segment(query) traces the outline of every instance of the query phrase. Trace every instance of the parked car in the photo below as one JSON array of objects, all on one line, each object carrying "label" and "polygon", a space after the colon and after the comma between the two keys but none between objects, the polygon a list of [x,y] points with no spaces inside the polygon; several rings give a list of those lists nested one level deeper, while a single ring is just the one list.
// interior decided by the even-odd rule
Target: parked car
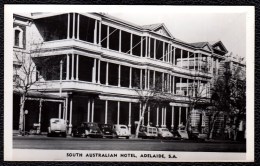
[{"label": "parked car", "polygon": [[158,137],[158,132],[156,127],[146,126],[142,126],[141,125],[140,130],[138,134],[139,137],[144,138],[154,138]]},{"label": "parked car", "polygon": [[130,135],[130,133],[128,127],[126,125],[116,124],[117,125],[113,125],[113,132],[116,133],[116,137],[118,138],[119,137],[126,137],[126,139],[129,139]]},{"label": "parked car", "polygon": [[99,138],[103,137],[103,135],[99,127],[98,128],[98,124],[93,122],[84,122],[80,124],[80,126],[73,128],[72,133],[71,135],[75,137],[101,137]]},{"label": "parked car", "polygon": [[67,125],[65,120],[63,119],[55,118],[51,118],[50,121],[47,134],[48,137],[56,135],[66,137],[67,135]]},{"label": "parked car", "polygon": [[173,134],[166,128],[158,128],[158,137],[163,138],[168,138],[166,139],[173,138]]},{"label": "parked car", "polygon": [[178,139],[176,140],[182,139],[181,136],[177,130],[173,130],[169,131],[173,134],[173,139]]},{"label": "parked car", "polygon": [[103,138],[104,137],[112,138],[116,136],[117,135],[113,132],[112,127],[112,125],[110,124],[98,124],[99,127],[103,134]]}]

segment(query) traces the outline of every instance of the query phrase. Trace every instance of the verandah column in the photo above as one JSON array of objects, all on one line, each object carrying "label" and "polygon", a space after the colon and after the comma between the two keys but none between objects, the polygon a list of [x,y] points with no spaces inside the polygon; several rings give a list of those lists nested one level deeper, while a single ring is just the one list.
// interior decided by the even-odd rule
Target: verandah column
[{"label": "verandah column", "polygon": [[87,122],[90,122],[90,99],[88,99],[88,106],[87,110],[88,108],[87,113]]},{"label": "verandah column", "polygon": [[147,78],[148,82],[147,80],[148,84],[147,82],[147,88],[149,91],[150,87],[150,71],[151,70],[147,69],[147,73],[148,71],[147,76],[148,74]]},{"label": "verandah column", "polygon": [[39,126],[38,129],[38,133],[37,134],[41,133],[41,120],[42,106],[42,99],[40,99],[39,104],[39,118],[38,122]]},{"label": "verandah column", "polygon": [[68,17],[67,28],[67,39],[69,39],[70,35],[70,13],[68,13]]},{"label": "verandah column", "polygon": [[121,52],[121,30],[119,28],[119,52]]},{"label": "verandah column", "polygon": [[79,39],[79,32],[80,18],[80,14],[77,14],[77,39]]},{"label": "verandah column", "polygon": [[165,126],[164,125],[164,106],[162,106],[161,117],[161,127]]},{"label": "verandah column", "polygon": [[101,25],[101,19],[99,22],[99,44],[101,47],[101,27],[102,23]]},{"label": "verandah column", "polygon": [[181,106],[179,106],[179,127],[181,123]]},{"label": "verandah column", "polygon": [[166,117],[167,107],[165,105],[164,110],[164,127],[166,127]]},{"label": "verandah column", "polygon": [[66,72],[66,80],[69,80],[69,68],[70,58],[68,53],[66,59],[67,59]]},{"label": "verandah column", "polygon": [[176,61],[175,63],[175,58],[176,48],[174,46],[173,53],[173,65],[175,65]]},{"label": "verandah column", "polygon": [[71,72],[72,70],[71,76],[71,80],[74,80],[74,53],[72,53],[72,65],[71,65],[72,67]]},{"label": "verandah column", "polygon": [[94,98],[92,101],[92,107],[91,118],[91,122],[94,122]]},{"label": "verandah column", "polygon": [[95,83],[96,83],[96,58],[94,58],[94,62],[92,70],[92,82]]},{"label": "verandah column", "polygon": [[73,101],[71,97],[70,102],[70,112],[69,125],[69,129],[68,133],[71,134],[72,128],[72,117],[73,105]]},{"label": "verandah column", "polygon": [[108,81],[109,67],[109,63],[107,61],[106,66],[106,85],[108,85]]},{"label": "verandah column", "polygon": [[147,126],[150,126],[150,105],[148,105],[148,113],[147,117],[148,115],[147,122]]},{"label": "verandah column", "polygon": [[97,20],[95,20],[94,29],[94,44],[97,44]]},{"label": "verandah column", "polygon": [[172,130],[174,127],[174,106],[172,106],[172,113],[171,126]]},{"label": "verandah column", "polygon": [[132,88],[132,67],[130,67],[129,73],[130,71],[129,76],[129,88]]},{"label": "verandah column", "polygon": [[156,116],[156,127],[159,127],[159,106],[157,106],[157,110],[155,111],[157,111]]},{"label": "verandah column", "polygon": [[105,100],[105,124],[107,124],[107,114],[108,104],[108,100]]},{"label": "verandah column", "polygon": [[140,69],[140,88],[141,90],[143,88],[142,83],[142,79],[143,81],[142,76],[142,69]]},{"label": "verandah column", "polygon": [[145,83],[145,91],[147,88],[147,69],[145,69],[145,74],[144,78],[145,80],[144,79]]},{"label": "verandah column", "polygon": [[118,87],[122,86],[121,85],[121,65],[119,63],[118,70]]},{"label": "verandah column", "polygon": [[186,122],[187,124],[188,116],[188,107],[186,107]]},{"label": "verandah column", "polygon": [[165,42],[163,42],[163,55],[162,53],[163,57],[163,61],[166,61],[165,52]]},{"label": "verandah column", "polygon": [[110,37],[109,32],[109,26],[107,26],[107,49],[109,49],[109,35]]},{"label": "verandah column", "polygon": [[117,124],[121,123],[120,122],[120,101],[118,101],[118,103],[117,107],[118,105],[117,110]]},{"label": "verandah column", "polygon": [[129,111],[128,124],[129,131],[131,134],[131,105],[132,105],[130,101],[129,103]]},{"label": "verandah column", "polygon": [[154,59],[156,59],[156,39],[154,39]]},{"label": "verandah column", "polygon": [[98,59],[98,84],[100,84],[100,71],[101,65],[100,67],[101,63],[100,59]]},{"label": "verandah column", "polygon": [[130,37],[130,55],[132,55],[132,54],[133,44],[132,46],[133,42],[133,34],[131,32]]},{"label": "verandah column", "polygon": [[183,67],[183,50],[181,48],[181,67]]},{"label": "verandah column", "polygon": [[76,54],[76,80],[80,79],[78,78],[79,72],[78,74],[79,70],[79,56],[80,55]]},{"label": "verandah column", "polygon": [[72,35],[72,39],[75,39],[75,13],[73,13],[73,28]]}]

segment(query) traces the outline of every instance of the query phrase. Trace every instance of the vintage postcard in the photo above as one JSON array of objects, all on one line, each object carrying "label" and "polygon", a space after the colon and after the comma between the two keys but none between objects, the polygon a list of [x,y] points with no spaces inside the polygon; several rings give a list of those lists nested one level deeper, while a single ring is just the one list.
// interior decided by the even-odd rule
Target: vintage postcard
[{"label": "vintage postcard", "polygon": [[254,161],[254,7],[208,6],[137,6],[33,5],[5,5],[5,62],[4,140],[4,156],[6,161],[91,161],[174,162],[250,162]]}]

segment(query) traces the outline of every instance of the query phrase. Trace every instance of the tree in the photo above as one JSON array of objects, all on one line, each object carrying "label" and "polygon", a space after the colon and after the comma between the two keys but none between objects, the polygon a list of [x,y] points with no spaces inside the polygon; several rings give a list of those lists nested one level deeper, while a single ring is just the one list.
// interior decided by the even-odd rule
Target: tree
[{"label": "tree", "polygon": [[[241,67],[241,60],[238,60],[238,62],[226,61],[223,65],[223,71],[216,77],[214,81],[214,85],[212,89],[212,96],[211,100],[215,107],[215,114],[220,114],[218,113],[223,112],[227,117],[230,121],[229,126],[229,128],[233,128],[234,134],[233,140],[234,139],[235,141],[237,134],[237,129],[241,120],[245,120],[246,106],[246,82],[245,71],[243,65]],[[236,63],[235,65],[232,63]],[[229,132],[231,132],[230,129]]]},{"label": "tree", "polygon": [[[17,49],[14,50],[14,77],[13,75],[14,88],[21,96],[20,102],[20,106],[19,127],[19,134],[23,135],[24,125],[24,109],[28,94],[33,86],[37,86],[37,81],[43,78],[43,76],[42,75],[38,73],[37,68],[40,67],[48,66],[49,65],[51,61],[46,58],[44,59],[39,57],[42,52],[42,42],[32,42],[34,43],[30,44],[27,50]],[[46,72],[50,71],[57,72],[57,70],[53,70],[53,68],[48,67],[44,67]],[[40,90],[44,90],[44,87],[43,89]]]},{"label": "tree", "polygon": [[[198,62],[197,66],[201,66],[201,69],[195,70],[195,69],[190,73],[191,77],[192,83],[189,83],[188,81],[188,88],[186,96],[186,99],[188,103],[189,107],[189,109],[186,122],[185,129],[189,135],[190,135],[192,131],[191,126],[191,111],[197,108],[200,108],[205,109],[210,105],[209,98],[209,84],[208,80],[203,80],[207,83],[202,84],[201,81],[200,71],[201,72],[208,73],[210,68],[211,68],[211,64],[208,59],[204,60],[202,59],[198,59],[202,62]],[[188,66],[190,65],[189,63]]]},{"label": "tree", "polygon": [[[168,93],[167,94],[169,86],[164,86],[165,84],[166,79],[162,80],[164,79],[155,78],[155,80],[146,83],[150,84],[149,90],[143,87],[146,87],[144,81],[141,81],[142,83],[141,82],[140,84],[140,79],[137,79],[133,80],[139,84],[139,87],[135,87],[134,90],[135,90],[138,97],[139,102],[141,106],[141,115],[139,118],[138,123],[135,134],[135,138],[138,138],[140,127],[144,119],[145,113],[147,113],[147,107],[148,105],[153,106],[151,107],[157,106],[165,102],[168,102],[172,100],[172,94]],[[140,78],[143,79],[141,80],[145,80],[147,78],[144,76]],[[136,76],[133,78],[137,78]]]}]

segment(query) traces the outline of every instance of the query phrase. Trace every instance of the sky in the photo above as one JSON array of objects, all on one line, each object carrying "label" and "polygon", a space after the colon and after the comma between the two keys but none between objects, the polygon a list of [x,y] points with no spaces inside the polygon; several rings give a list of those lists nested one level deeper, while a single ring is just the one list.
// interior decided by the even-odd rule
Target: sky
[{"label": "sky", "polygon": [[141,12],[134,13],[134,12],[128,13],[124,12],[116,13],[107,13],[121,19],[126,20],[133,23],[138,25],[142,25],[158,23],[164,23],[173,36],[188,43],[197,42],[212,41],[221,40],[229,52],[230,52],[241,57],[245,57],[246,51],[246,15],[243,13],[183,13],[160,13],[156,11],[152,13],[150,12],[139,13]]}]

